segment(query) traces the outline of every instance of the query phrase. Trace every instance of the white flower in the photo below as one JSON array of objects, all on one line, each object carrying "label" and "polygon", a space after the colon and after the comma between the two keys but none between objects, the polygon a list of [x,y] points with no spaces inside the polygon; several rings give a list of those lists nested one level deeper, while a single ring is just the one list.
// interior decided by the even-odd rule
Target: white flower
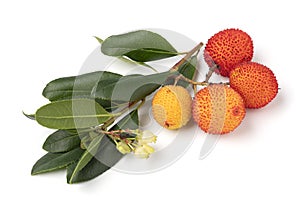
[{"label": "white flower", "polygon": [[120,153],[121,151],[122,154],[126,154],[131,152],[131,148],[128,146],[129,145],[125,143],[127,142],[121,141],[117,143],[116,147]]},{"label": "white flower", "polygon": [[152,132],[148,130],[144,130],[146,131],[143,131],[141,136],[139,137],[138,138],[138,143],[141,144],[155,143],[157,139],[157,136],[152,133]]},{"label": "white flower", "polygon": [[137,146],[134,150],[135,157],[136,156],[140,158],[149,158],[149,155],[154,152],[154,148],[146,144],[141,144],[143,145]]}]

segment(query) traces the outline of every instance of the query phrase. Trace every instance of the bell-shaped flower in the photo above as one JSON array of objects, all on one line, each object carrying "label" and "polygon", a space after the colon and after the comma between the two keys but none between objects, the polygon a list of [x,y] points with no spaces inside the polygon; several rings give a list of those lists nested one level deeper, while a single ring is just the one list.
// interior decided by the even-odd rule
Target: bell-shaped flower
[{"label": "bell-shaped flower", "polygon": [[135,156],[136,156],[140,158],[149,158],[149,155],[154,152],[154,148],[146,144],[142,144],[138,146],[134,149],[134,152]]},{"label": "bell-shaped flower", "polygon": [[127,145],[129,144],[126,144],[123,140],[121,141],[116,144],[116,148],[119,149],[117,150],[123,154],[126,154],[131,152],[131,148]]}]

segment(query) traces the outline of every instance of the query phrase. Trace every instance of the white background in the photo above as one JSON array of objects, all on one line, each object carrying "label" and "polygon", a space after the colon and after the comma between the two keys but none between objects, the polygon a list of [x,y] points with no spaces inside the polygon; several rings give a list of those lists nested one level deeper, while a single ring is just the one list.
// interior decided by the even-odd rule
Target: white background
[{"label": "white background", "polygon": [[[168,199],[181,198],[200,199],[257,199],[262,198],[299,199],[300,160],[299,110],[299,45],[299,21],[300,15],[296,1],[289,0],[281,1],[211,1],[143,1],[54,1],[12,1],[0,2],[0,57],[1,75],[0,79],[1,95],[1,134],[1,196],[10,199],[22,198],[39,199],[82,199],[90,197],[100,199],[152,199],[157,198]],[[37,176],[30,176],[32,164],[45,153],[41,148],[43,141],[52,132],[21,116],[22,109],[29,113],[47,102],[41,95],[41,91],[47,82],[55,78],[77,74],[85,58],[99,45],[92,36],[96,35],[104,38],[110,35],[145,28],[162,28],[177,31],[199,42],[206,42],[209,37],[220,30],[233,27],[240,28],[252,36],[255,47],[255,60],[269,66],[276,74],[281,89],[276,99],[265,108],[248,112],[245,120],[235,133],[222,137],[213,152],[204,160],[197,159],[206,134],[199,133],[190,149],[178,162],[163,170],[152,174],[138,175],[124,174],[111,170],[100,177],[86,183],[71,185],[66,184],[64,172],[53,173]]]}]

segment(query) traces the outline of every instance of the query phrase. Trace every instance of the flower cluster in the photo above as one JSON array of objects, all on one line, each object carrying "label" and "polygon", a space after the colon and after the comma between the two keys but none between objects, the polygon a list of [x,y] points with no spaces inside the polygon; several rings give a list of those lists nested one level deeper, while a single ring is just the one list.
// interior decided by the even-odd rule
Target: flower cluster
[{"label": "flower cluster", "polygon": [[116,144],[116,148],[123,154],[125,154],[133,152],[135,156],[136,156],[140,158],[149,158],[149,155],[155,151],[153,147],[148,144],[151,143],[155,143],[157,138],[156,134],[155,136],[151,131],[145,130],[147,131],[135,130],[127,130],[124,132],[120,133],[118,138],[115,137],[113,138]]}]

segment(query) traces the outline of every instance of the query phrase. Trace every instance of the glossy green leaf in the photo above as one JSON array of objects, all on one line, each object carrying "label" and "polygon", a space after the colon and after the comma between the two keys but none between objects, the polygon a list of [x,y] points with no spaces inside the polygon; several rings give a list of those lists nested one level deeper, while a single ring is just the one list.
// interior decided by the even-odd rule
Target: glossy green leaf
[{"label": "glossy green leaf", "polygon": [[84,128],[98,125],[104,122],[113,115],[109,113],[106,110],[93,100],[85,99],[75,99],[73,100],[68,100],[56,101],[46,105],[38,109],[35,115],[37,122],[43,126],[50,128],[57,129],[67,129]]},{"label": "glossy green leaf", "polygon": [[[191,58],[186,61],[179,67],[177,71],[181,74],[187,78],[191,80],[193,80],[196,72],[198,61],[198,60],[197,56],[192,56]],[[183,80],[179,80],[176,84],[184,87],[186,87],[190,84]],[[174,83],[174,79],[167,81],[167,84],[173,85]]]},{"label": "glossy green leaf", "polygon": [[138,110],[133,110],[121,120],[112,127],[111,130],[115,130],[126,129],[134,130],[139,128],[139,121]]},{"label": "glossy green leaf", "polygon": [[73,182],[73,180],[78,172],[84,168],[91,160],[94,157],[98,150],[100,143],[103,138],[104,135],[102,134],[92,140],[92,141],[89,145],[86,150],[83,154],[79,160],[76,164],[76,166],[73,170],[72,173],[69,178],[69,182]]},{"label": "glossy green leaf", "polygon": [[84,151],[81,149],[79,148],[77,148],[65,153],[48,153],[38,160],[34,165],[32,169],[31,174],[34,175],[48,172],[53,171],[64,168],[69,165],[77,161],[81,156]]},{"label": "glossy green leaf", "polygon": [[79,146],[80,146],[80,141],[81,141],[78,135],[65,130],[59,130],[57,131],[56,131],[47,138],[43,145],[43,149],[49,152],[53,153],[64,152],[69,151]]},{"label": "glossy green leaf", "polygon": [[77,165],[77,163],[73,163],[73,164],[67,166],[67,183],[71,184],[76,183],[87,181],[92,179],[100,175],[109,169],[111,168],[107,166],[98,161],[97,159],[93,158],[92,159],[82,170],[77,173],[73,175],[73,171],[74,171]]},{"label": "glossy green leaf", "polygon": [[[116,148],[115,144],[108,136],[104,136],[100,143],[98,151],[96,155],[90,161],[86,166],[76,173],[73,173],[78,163],[71,164],[67,168],[67,183],[76,183],[90,180],[100,175],[109,169],[119,161],[123,156]],[[127,129],[137,129],[139,126],[139,122],[138,113],[136,109],[127,115],[115,125],[113,127],[111,130]]]},{"label": "glossy green leaf", "polygon": [[[47,84],[43,91],[43,96],[51,101],[55,101],[68,99],[87,98],[93,98],[91,95],[93,89],[99,81],[102,81],[112,79],[117,79],[123,76],[121,75],[105,71],[98,71],[94,72],[81,75],[76,76],[66,77],[60,78],[52,81]],[[110,101],[99,99],[95,100],[105,108],[111,106]]]},{"label": "glossy green leaf", "polygon": [[[198,63],[198,59],[197,56],[192,56],[190,59],[181,66],[179,67],[178,72],[180,73],[187,78],[191,80],[193,80],[196,72]],[[185,81],[179,80],[181,81],[178,81],[177,85],[180,85],[184,87],[187,87],[189,83],[188,83]]]},{"label": "glossy green leaf", "polygon": [[109,37],[103,41],[101,48],[102,53],[106,55],[113,56],[126,56],[133,60],[140,62],[144,62],[162,59],[174,56],[178,54],[175,48],[164,38],[158,34],[150,31],[142,30],[127,33],[119,35],[114,35]]},{"label": "glossy green leaf", "polygon": [[102,134],[94,138],[89,145],[84,153],[81,157],[77,164],[75,169],[73,173],[74,174],[75,174],[86,166],[89,162],[96,154],[98,150],[100,143],[103,138],[104,135]]},{"label": "glossy green leaf", "polygon": [[114,101],[129,102],[138,101],[144,98],[153,92],[163,84],[164,84],[168,77],[175,74],[174,72],[161,72],[163,73],[158,73],[150,75],[131,75],[120,78],[117,82],[113,82],[109,84],[103,84],[99,83],[95,91],[94,96],[97,98],[105,99],[109,99],[114,102]]}]

